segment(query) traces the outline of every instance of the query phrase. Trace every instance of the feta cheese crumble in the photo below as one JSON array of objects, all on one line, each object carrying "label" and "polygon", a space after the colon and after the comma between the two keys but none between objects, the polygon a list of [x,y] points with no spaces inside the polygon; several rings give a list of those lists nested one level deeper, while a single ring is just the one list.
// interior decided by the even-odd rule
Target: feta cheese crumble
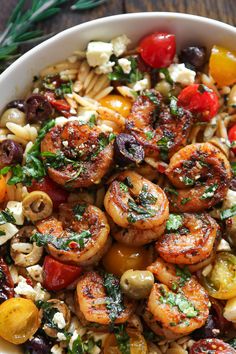
[{"label": "feta cheese crumble", "polygon": [[127,50],[127,46],[131,43],[130,39],[124,34],[122,35],[117,37],[111,40],[111,42],[113,46],[113,51],[115,55],[119,57],[120,56]]},{"label": "feta cheese crumble", "polygon": [[93,67],[100,66],[105,64],[109,61],[110,57],[113,53],[113,47],[112,43],[108,43],[99,41],[89,42],[86,53],[87,60],[89,65]]},{"label": "feta cheese crumble", "polygon": [[122,69],[125,74],[129,74],[131,70],[131,61],[125,58],[120,58],[119,60],[118,58],[118,63]]},{"label": "feta cheese crumble", "polygon": [[171,79],[175,82],[179,83],[184,86],[190,85],[194,83],[196,74],[195,71],[191,70],[186,67],[184,63],[180,64],[171,64],[168,69]]},{"label": "feta cheese crumble", "polygon": [[56,324],[59,329],[61,329],[65,328],[66,324],[65,319],[62,313],[60,312],[56,312],[54,316],[53,317],[52,321]]}]

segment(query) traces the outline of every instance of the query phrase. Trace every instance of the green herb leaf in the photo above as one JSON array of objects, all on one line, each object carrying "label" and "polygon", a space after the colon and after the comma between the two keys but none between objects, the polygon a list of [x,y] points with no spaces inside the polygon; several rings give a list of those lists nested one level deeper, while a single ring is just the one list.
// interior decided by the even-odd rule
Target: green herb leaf
[{"label": "green herb leaf", "polygon": [[11,212],[7,209],[6,210],[2,210],[0,213],[0,225],[2,225],[7,223],[11,223],[15,224],[16,222],[16,221]]},{"label": "green herb leaf", "polygon": [[0,171],[0,175],[4,175],[8,173],[11,169],[11,166],[7,166],[3,167]]},{"label": "green herb leaf", "polygon": [[231,162],[231,168],[234,176],[236,176],[236,162]]},{"label": "green herb leaf", "polygon": [[129,210],[129,214],[127,220],[131,223],[133,223],[139,220],[141,220],[149,218],[155,216],[156,212],[154,209],[149,208],[145,208],[142,206],[140,207],[131,199],[128,200]]},{"label": "green herb leaf", "polygon": [[218,187],[218,184],[216,183],[206,189],[205,191],[200,198],[202,200],[206,199],[211,198],[215,195],[214,194]]},{"label": "green herb leaf", "polygon": [[88,122],[88,124],[91,128],[95,126],[96,122],[96,116],[93,114],[90,118]]},{"label": "green herb leaf", "polygon": [[164,191],[165,189],[165,191],[175,195],[178,196],[178,194],[179,194],[177,190],[173,188],[165,187]]},{"label": "green herb leaf", "polygon": [[186,176],[184,176],[183,179],[183,183],[188,186],[189,185],[190,186],[194,185],[194,180]]},{"label": "green herb leaf", "polygon": [[126,59],[130,60],[131,64],[131,70],[129,74],[125,74],[122,69],[120,65],[118,64],[117,59],[116,57],[112,58],[111,59],[111,60],[116,62],[116,64],[114,65],[112,73],[110,73],[108,74],[108,78],[112,81],[119,81],[125,83],[134,83],[142,79],[143,79],[143,75],[139,70],[137,64],[137,60],[133,57],[129,57]]},{"label": "green herb leaf", "polygon": [[188,197],[186,198],[182,198],[181,200],[181,204],[184,205],[187,203],[192,199]]},{"label": "green herb leaf", "polygon": [[142,190],[138,197],[138,200],[140,204],[144,207],[146,207],[148,205],[154,205],[156,203],[157,199],[154,195],[149,192],[148,191],[148,186],[144,184],[142,188]]},{"label": "green herb leaf", "polygon": [[162,68],[158,70],[160,71],[159,72],[163,74],[164,74],[165,78],[165,79],[169,84],[173,85],[174,82],[173,81],[170,75],[168,68]]},{"label": "green herb leaf", "polygon": [[85,204],[77,204],[79,205],[75,205],[73,208],[73,211],[75,215],[75,218],[79,221],[81,220],[84,213],[87,207],[87,205]]},{"label": "green herb leaf", "polygon": [[119,325],[121,326],[115,326],[114,328],[114,332],[117,342],[119,349],[122,354],[130,354],[130,338],[126,330],[125,329],[124,325]]},{"label": "green herb leaf", "polygon": [[171,146],[171,142],[168,137],[164,136],[162,138],[157,141],[157,146],[159,147],[160,153],[161,158],[165,161],[168,159],[168,155],[169,149]]},{"label": "green herb leaf", "polygon": [[220,216],[221,220],[224,220],[232,217],[236,215],[236,204],[231,207],[231,208],[223,210],[220,212]]},{"label": "green herb leaf", "polygon": [[182,226],[183,222],[181,215],[174,214],[170,214],[166,224],[166,229],[169,231],[175,231],[177,230]]},{"label": "green herb leaf", "polygon": [[155,105],[159,106],[160,105],[160,101],[157,96],[153,91],[147,90],[143,92],[143,95],[149,98],[151,102],[152,101]]},{"label": "green herb leaf", "polygon": [[181,117],[183,114],[183,109],[180,107],[178,107],[178,99],[174,96],[173,95],[170,99],[170,111],[172,115],[179,116]]},{"label": "green herb leaf", "polygon": [[147,136],[147,140],[150,140],[154,138],[155,134],[155,132],[153,131],[147,131],[149,132],[145,132],[146,138]]},{"label": "green herb leaf", "polygon": [[210,88],[203,84],[199,84],[198,89],[199,92],[201,93],[208,92],[212,92],[212,90]]},{"label": "green herb leaf", "polygon": [[128,192],[128,186],[126,186],[123,182],[119,182],[120,189],[124,192]]},{"label": "green herb leaf", "polygon": [[65,94],[71,94],[72,92],[72,82],[70,81],[66,83],[62,83],[61,86],[55,89],[55,93],[56,97],[61,98],[63,98]]},{"label": "green herb leaf", "polygon": [[104,276],[104,286],[106,290],[107,295],[106,302],[106,306],[109,312],[109,316],[112,323],[114,323],[114,322],[124,310],[123,297],[120,287],[119,279],[114,276],[114,275],[109,273],[105,273]]},{"label": "green herb leaf", "polygon": [[106,2],[108,0],[79,0],[70,8],[73,10],[86,10],[94,8]]},{"label": "green herb leaf", "polygon": [[191,278],[191,274],[189,270],[186,266],[182,268],[181,268],[176,265],[175,264],[176,271],[176,275],[181,278],[178,281],[178,285],[181,287],[183,287],[187,281]]}]

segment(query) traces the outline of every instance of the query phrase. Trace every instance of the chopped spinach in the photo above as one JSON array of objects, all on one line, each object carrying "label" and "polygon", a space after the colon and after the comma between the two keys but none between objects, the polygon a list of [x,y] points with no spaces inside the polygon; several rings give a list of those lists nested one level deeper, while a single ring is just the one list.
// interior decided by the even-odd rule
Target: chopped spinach
[{"label": "chopped spinach", "polygon": [[108,310],[109,314],[109,317],[112,323],[117,319],[124,310],[123,297],[120,287],[119,279],[117,278],[112,274],[108,273],[104,273],[104,286],[106,290],[107,297],[106,298],[106,306]]},{"label": "chopped spinach", "polygon": [[214,193],[217,189],[218,188],[218,184],[216,183],[207,188],[200,198],[202,200],[209,199],[207,198],[212,198],[214,195]]},{"label": "chopped spinach", "polygon": [[114,332],[117,342],[119,349],[122,354],[130,354],[130,338],[126,330],[125,329],[124,325],[119,325],[121,326],[115,326],[114,328]]},{"label": "chopped spinach", "polygon": [[220,216],[221,220],[224,220],[232,217],[236,215],[236,204],[231,207],[231,208],[223,210],[220,212]]},{"label": "chopped spinach", "polygon": [[41,129],[38,134],[38,136],[35,142],[31,148],[28,152],[26,156],[26,162],[24,166],[19,165],[11,166],[12,176],[8,181],[8,185],[13,185],[18,183],[22,183],[27,186],[31,185],[33,179],[38,180],[42,179],[46,174],[45,168],[41,159],[40,148],[40,144],[42,140],[47,133],[55,124],[55,120],[51,120],[45,124]]},{"label": "chopped spinach", "polygon": [[81,220],[84,213],[87,207],[87,205],[85,204],[78,204],[74,206],[73,209],[74,214],[76,219],[79,221]]},{"label": "chopped spinach", "polygon": [[16,221],[11,212],[8,209],[0,211],[0,225],[6,224],[7,223],[11,223],[15,224],[16,222]]},{"label": "chopped spinach", "polygon": [[[108,74],[108,78],[112,81],[119,81],[125,83],[134,83],[142,79],[143,79],[143,75],[139,69],[138,68],[137,60],[133,57],[129,57],[126,59],[130,60],[131,64],[131,70],[129,74],[125,74],[122,68],[118,63],[117,61],[115,65],[114,65],[112,73],[110,73]],[[117,59],[115,58],[114,58],[115,60]]]},{"label": "chopped spinach", "polygon": [[166,224],[166,229],[169,231],[175,231],[179,229],[183,224],[182,216],[180,215],[174,214],[170,214]]},{"label": "chopped spinach", "polygon": [[83,249],[88,241],[91,237],[92,236],[89,230],[84,230],[79,234],[74,232],[68,233],[68,237],[57,237],[53,235],[47,234],[42,234],[38,232],[31,236],[30,240],[32,241],[30,242],[36,242],[36,245],[40,247],[42,246],[46,246],[48,243],[52,244],[55,248],[63,250],[70,250],[70,244],[71,242],[75,242],[77,244],[78,248]]}]

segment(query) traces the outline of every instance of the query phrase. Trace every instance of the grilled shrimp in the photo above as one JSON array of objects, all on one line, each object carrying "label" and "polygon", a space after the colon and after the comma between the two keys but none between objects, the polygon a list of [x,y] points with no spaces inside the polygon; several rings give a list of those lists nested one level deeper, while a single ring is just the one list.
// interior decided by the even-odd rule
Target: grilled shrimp
[{"label": "grilled shrimp", "polygon": [[[83,275],[79,280],[77,286],[76,295],[77,313],[79,310],[79,317],[83,316],[85,320],[102,325],[108,325],[113,322],[111,318],[112,318],[112,310],[107,305],[107,296],[106,289],[104,285],[104,281],[103,276],[98,273],[94,271],[90,271]],[[134,304],[131,300],[127,300],[124,296],[121,306],[121,311],[115,312],[117,313],[117,317],[114,321],[115,324],[119,324],[123,323],[127,321],[131,315],[134,309]],[[114,309],[119,305],[114,303]]]},{"label": "grilled shrimp", "polygon": [[111,165],[113,156],[113,146],[109,139],[108,134],[101,131],[99,127],[95,127],[91,128],[87,125],[81,125],[77,122],[71,121],[62,126],[57,125],[48,132],[41,143],[41,150],[43,154],[48,171],[49,176],[57,183],[66,187],[74,188],[87,187],[100,182],[101,178],[105,175]]},{"label": "grilled shrimp", "polygon": [[166,175],[177,190],[170,189],[167,193],[171,207],[171,211],[176,212],[200,212],[212,207],[216,204],[224,199],[228,189],[231,176],[231,170],[229,162],[222,152],[209,143],[198,143],[194,144],[188,145],[173,155],[170,161],[169,166],[166,171]]},{"label": "grilled shrimp", "polygon": [[200,214],[189,214],[185,213],[180,215],[174,215],[174,218],[177,217],[181,224],[177,230],[166,233],[160,237],[156,244],[156,249],[161,257],[167,262],[178,264],[194,264],[202,261],[209,257],[213,249],[214,243],[216,238],[219,233],[219,227],[215,220],[206,213]]},{"label": "grilled shrimp", "polygon": [[172,155],[182,147],[186,145],[192,122],[192,116],[190,112],[186,110],[181,110],[174,112],[164,103],[160,94],[154,90],[150,90],[138,97],[134,103],[130,114],[127,120],[126,128],[128,132],[130,132],[145,149],[145,156],[161,157],[162,159],[166,159],[167,157]]},{"label": "grilled shrimp", "polygon": [[173,265],[169,264],[158,258],[154,263],[147,268],[149,271],[153,272],[156,277],[162,284],[155,283],[150,294],[148,301],[148,310],[153,316],[156,321],[161,324],[163,328],[167,329],[176,334],[185,335],[204,325],[208,317],[209,311],[209,301],[207,293],[194,277],[182,270],[177,268]]},{"label": "grilled shrimp", "polygon": [[110,245],[111,241],[109,234],[110,228],[105,214],[97,207],[83,203],[75,203],[71,204],[61,204],[59,211],[59,220],[54,217],[51,217],[41,221],[36,224],[38,231],[44,234],[52,236],[48,243],[47,248],[48,252],[55,258],[60,261],[67,263],[79,265],[90,265],[98,262],[107,250]]},{"label": "grilled shrimp", "polygon": [[115,223],[124,228],[130,227],[141,230],[153,229],[157,234],[159,229],[163,230],[169,215],[169,210],[168,201],[164,192],[160,187],[145,179],[143,177],[132,171],[125,171],[116,177],[111,184],[105,196],[104,203],[107,212],[112,218]]}]

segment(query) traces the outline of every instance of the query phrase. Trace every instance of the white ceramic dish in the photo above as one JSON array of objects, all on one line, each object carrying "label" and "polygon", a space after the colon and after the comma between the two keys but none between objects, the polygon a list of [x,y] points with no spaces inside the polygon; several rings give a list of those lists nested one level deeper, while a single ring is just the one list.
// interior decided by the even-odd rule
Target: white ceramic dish
[{"label": "white ceramic dish", "polygon": [[[168,31],[176,34],[178,48],[188,44],[198,44],[203,45],[210,49],[213,44],[221,45],[232,50],[236,50],[236,28],[220,22],[201,17],[191,15],[174,13],[157,13],[141,13],[121,15],[103,18],[79,25],[66,30],[60,33],[39,45],[34,48],[21,57],[7,69],[4,73],[0,75],[0,90],[1,94],[0,107],[0,112],[10,100],[17,98],[23,97],[24,93],[31,84],[33,76],[38,74],[41,69],[64,59],[71,55],[75,49],[84,50],[89,40],[109,40],[116,36],[125,33],[132,41],[135,44],[140,38],[149,33],[160,30]],[[0,354],[17,354],[22,352],[19,349],[0,340]]]}]

